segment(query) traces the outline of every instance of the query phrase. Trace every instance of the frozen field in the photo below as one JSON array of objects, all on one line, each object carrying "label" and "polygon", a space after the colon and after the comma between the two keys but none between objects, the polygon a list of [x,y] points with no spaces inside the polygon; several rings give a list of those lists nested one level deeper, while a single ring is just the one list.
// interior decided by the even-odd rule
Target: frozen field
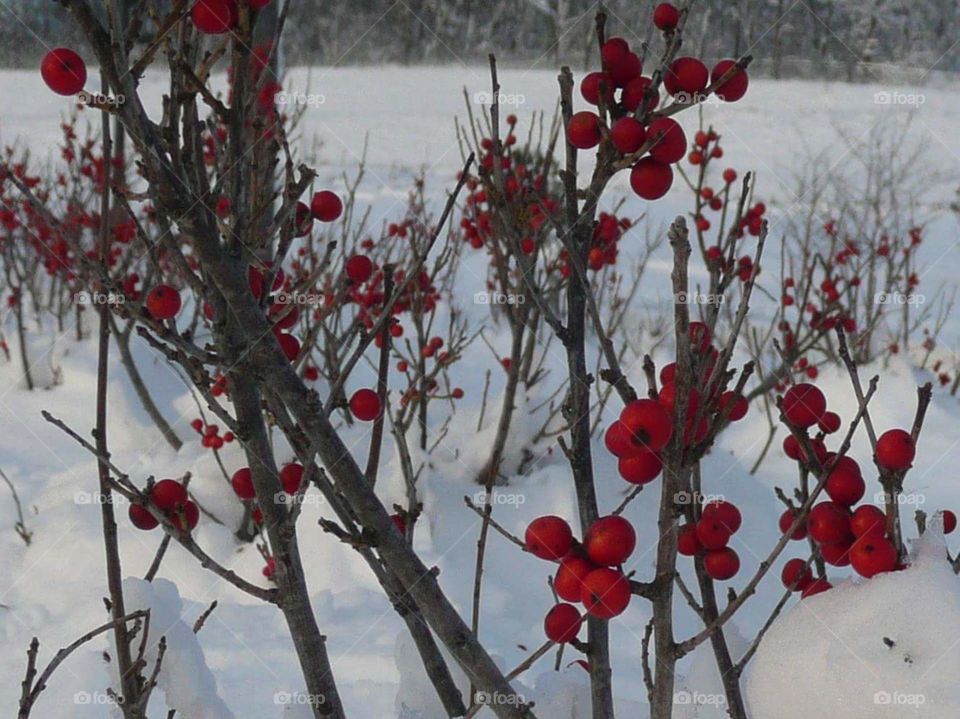
[{"label": "frozen field", "polygon": [[[4,486],[0,492],[0,715],[14,716],[30,637],[41,639],[41,664],[80,633],[103,622],[104,571],[98,506],[90,501],[97,480],[94,460],[39,416],[47,408],[83,432],[91,425],[96,360],[95,343],[41,331],[31,335],[33,357],[41,376],[53,364],[64,373],[61,386],[31,393],[21,389],[18,364],[0,364],[0,466],[17,487],[34,541],[26,548],[11,529],[16,513]],[[960,257],[957,217],[948,208],[960,184],[960,86],[898,87],[798,81],[755,81],[747,98],[733,106],[704,108],[704,119],[722,135],[729,165],[759,173],[757,196],[771,207],[771,251],[776,259],[777,225],[804,206],[792,180],[804,158],[815,157],[825,170],[857,164],[840,134],[864,137],[877,125],[912,116],[909,139],[926,147],[924,211],[933,228],[921,251],[924,287],[955,287]],[[453,117],[465,118],[464,98],[489,89],[484,67],[407,68],[293,70],[285,86],[293,101],[306,103],[298,144],[319,161],[321,178],[334,185],[354,173],[367,147],[362,200],[372,205],[371,226],[398,218],[415,172],[425,170],[431,195],[441,199],[462,163]],[[316,526],[324,507],[317,504],[306,507],[300,539],[316,610],[349,715],[363,719],[438,719],[431,693],[418,673],[405,630],[362,561]],[[257,604],[201,568],[174,544],[159,574],[177,585],[187,626],[215,599],[219,605],[198,637],[214,682],[194,677],[195,690],[208,697],[216,690],[225,707],[177,713],[178,718],[294,719],[309,714],[297,701],[301,678],[280,612]],[[483,369],[490,361],[481,343],[453,372],[467,395],[421,487],[426,513],[416,544],[427,564],[439,566],[441,584],[465,614],[469,613],[479,519],[462,504],[488,451],[492,428],[475,433]],[[161,409],[188,443],[172,454],[141,409],[119,365],[111,368],[109,420],[113,461],[136,478],[193,475],[191,486],[206,508],[231,525],[241,507],[227,492],[209,451],[201,448],[188,424],[198,412],[182,381],[143,344],[135,351]],[[740,506],[747,521],[732,543],[745,565],[737,579],[749,577],[775,541],[781,506],[771,490],[795,484],[795,466],[775,448],[755,477],[748,474],[767,432],[764,419],[754,412],[726,432],[704,466],[707,492],[723,494]],[[542,617],[551,602],[545,565],[493,534],[488,549],[480,635],[509,670],[543,642]],[[935,394],[921,441],[923,449],[909,479],[912,500],[928,511],[960,507],[960,403],[945,392]],[[9,99],[0,110],[0,142],[27,144],[40,162],[60,139],[55,118],[71,106],[44,91],[35,73],[0,71],[0,95]],[[529,473],[504,488],[494,516],[518,535],[532,518],[542,514],[575,515],[575,499],[563,457],[543,453]],[[107,641],[101,637],[70,657],[43,695],[39,716],[76,719],[110,716],[103,701],[109,673],[100,658]],[[646,603],[636,598],[614,629],[614,683],[622,717],[644,717],[645,693],[640,673],[640,639],[649,616]],[[518,684],[547,719],[585,719],[586,675],[576,664],[554,676],[552,652],[521,676]],[[951,599],[918,613],[914,660],[931,668],[929,683],[960,667],[960,644],[936,646],[936,635],[960,636],[955,587]],[[879,427],[908,426],[914,413],[914,385],[931,378],[897,360],[885,370],[871,411]],[[833,672],[857,671],[859,646],[846,653],[834,609],[813,600],[792,612],[811,612],[786,639],[816,632],[818,659]],[[554,111],[557,96],[555,71],[502,69],[502,92],[515,98],[522,134],[534,110]],[[202,519],[196,538],[218,561],[259,582],[263,560],[252,545],[237,544],[229,529]],[[649,580],[657,541],[655,493],[643,494],[626,510],[639,535],[630,569]],[[754,637],[781,594],[778,565],[730,627],[734,648]],[[141,578],[153,558],[160,536],[132,530],[122,510],[119,524],[125,574]],[[468,254],[461,276],[465,309],[477,323],[490,320],[487,310],[469,299],[484,285],[485,259]],[[596,453],[601,507],[615,507],[625,486],[609,453]],[[817,382],[847,420],[856,406],[846,375],[827,369]],[[647,221],[654,230],[688,209],[689,197],[677,184],[666,200],[650,207]],[[716,678],[694,656],[682,664],[684,691],[716,693]],[[404,489],[388,440],[379,488],[387,506],[404,498]],[[649,304],[670,293],[666,262],[655,262],[639,299]],[[953,719],[960,704],[954,679],[941,707],[920,708],[918,718]],[[943,353],[960,347],[960,319],[953,315],[942,333]],[[628,199],[626,215],[639,216],[648,209],[631,195],[624,173],[614,183]],[[679,636],[695,631],[694,617],[678,596]],[[902,611],[912,601],[906,573],[893,597]],[[235,443],[222,453],[227,468],[244,462]],[[851,453],[867,467],[870,453],[862,435]],[[720,719],[723,709],[709,707],[684,719]],[[525,434],[522,424],[511,448],[515,463]],[[505,347],[506,332],[491,328],[488,336]],[[362,441],[362,429],[346,430],[348,443]],[[151,717],[164,717],[163,701],[155,701]],[[148,94],[155,102],[162,88],[148,83]],[[883,632],[861,617],[863,632]],[[689,130],[696,119],[688,112],[681,121]],[[864,377],[881,371],[879,365],[862,369]],[[840,719],[860,719],[860,714],[839,712]],[[175,613],[176,601],[156,599]],[[632,379],[641,382],[640,366],[633,366]],[[766,712],[754,719],[786,719]]]}]

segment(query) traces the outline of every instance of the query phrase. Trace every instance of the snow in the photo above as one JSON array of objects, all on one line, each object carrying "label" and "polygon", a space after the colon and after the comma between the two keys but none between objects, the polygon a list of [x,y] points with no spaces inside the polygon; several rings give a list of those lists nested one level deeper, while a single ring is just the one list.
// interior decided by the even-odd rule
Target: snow
[{"label": "snow", "polygon": [[[13,715],[31,636],[40,636],[41,664],[81,633],[106,621],[101,598],[106,594],[94,460],[39,415],[47,408],[83,434],[89,433],[95,381],[95,342],[44,329],[29,336],[40,390],[22,390],[19,363],[0,364],[0,466],[18,487],[34,542],[27,548],[11,530],[0,536],[0,714]],[[916,717],[956,717],[958,585],[931,531],[909,570],[864,581],[843,582],[827,594],[792,603],[764,640],[747,674],[753,719],[791,719],[795,716],[899,717],[896,705],[873,704],[874,692],[923,694]],[[130,608],[150,606],[169,644],[160,692],[182,716],[307,718],[300,674],[281,614],[215,577],[174,544],[152,586],[142,581],[161,537],[131,529],[119,504],[120,542]],[[414,173],[425,168],[432,197],[442,199],[461,163],[452,116],[464,117],[463,86],[471,93],[488,88],[484,68],[385,68],[294,70],[286,86],[325,96],[307,108],[300,131],[302,152],[317,151],[322,181],[336,186],[354,172],[367,144],[367,176],[360,198],[372,207],[372,228],[400,213]],[[743,103],[707,108],[704,115],[725,137],[726,158],[739,169],[757,168],[762,197],[779,223],[800,210],[790,179],[799,156],[822,153],[827,166],[851,164],[838,129],[864,130],[888,118],[915,112],[914,130],[930,150],[928,207],[942,209],[952,196],[960,152],[958,87],[924,87],[925,103],[919,109],[876,105],[873,94],[895,88],[837,83],[756,80]],[[328,509],[311,493],[298,532],[314,606],[349,716],[433,719],[441,716],[405,628],[360,558],[316,526]],[[203,516],[195,538],[213,558],[251,581],[262,583],[262,557],[231,534],[240,514],[210,453],[200,448],[188,424],[198,411],[181,378],[137,339],[133,350],[161,410],[187,442],[179,453],[172,452],[149,422],[118,363],[111,364],[109,434],[114,461],[137,481],[192,473],[190,489],[225,527]],[[483,375],[493,358],[479,342],[453,372],[467,396],[419,485],[425,511],[415,546],[462,614],[469,616],[478,519],[463,503],[464,494],[476,499],[475,477],[487,455],[503,384],[494,376],[484,427],[477,431]],[[744,563],[738,578],[719,586],[720,600],[754,571],[775,541],[781,506],[771,490],[795,486],[795,468],[775,446],[755,476],[748,473],[766,438],[766,420],[754,411],[727,431],[704,464],[705,491],[738,503],[746,521],[732,543]],[[488,545],[479,635],[507,672],[543,643],[542,618],[552,601],[547,581],[551,568],[493,534]],[[947,392],[936,392],[907,489],[908,500],[928,512],[960,505],[960,489],[949,473],[960,461],[960,405]],[[518,535],[532,518],[549,512],[573,519],[577,500],[557,448],[541,442],[529,471],[495,493],[495,518]],[[62,666],[38,703],[38,715],[78,719],[107,716],[102,698],[114,679],[101,659],[105,641],[81,649]],[[55,119],[71,105],[43,91],[32,73],[1,71],[0,92],[15,98],[29,89],[29,102],[7,103],[0,114],[0,141],[27,143],[41,160],[59,139]],[[557,673],[551,651],[514,683],[549,719],[585,719],[590,716],[586,674],[567,649]],[[620,716],[645,716],[646,698],[640,672],[640,641],[651,610],[638,598],[613,624],[614,683]],[[862,368],[863,377],[881,373],[880,389],[870,408],[879,429],[908,425],[914,412],[914,386],[933,377],[898,358]],[[719,680],[706,644],[679,665],[677,715],[681,719],[720,719]],[[735,657],[749,645],[780,596],[779,567],[797,552],[790,546],[727,631]],[[942,211],[921,251],[925,284],[955,286],[956,219]],[[533,111],[555,107],[556,73],[501,69],[503,90],[524,96],[516,109],[524,133]],[[638,530],[638,547],[628,566],[642,579],[651,578],[657,533],[655,483],[625,513]],[[509,336],[489,323],[488,308],[469,302],[485,281],[485,258],[467,254],[460,277],[464,310],[473,323],[488,322],[488,339],[503,352]],[[625,177],[617,177],[606,203],[627,196],[626,214],[647,217],[654,232],[688,204],[680,188],[652,207],[630,198]],[[517,468],[521,450],[543,421],[526,413],[544,401],[539,391],[522,399],[504,466]],[[600,505],[609,512],[627,489],[598,439],[596,461]],[[834,410],[850,421],[855,403],[845,372],[827,368],[818,379]],[[650,265],[643,312],[663,312],[657,298],[670,296],[669,269],[661,254]],[[405,498],[396,457],[388,438],[378,491],[388,506]],[[699,624],[680,596],[675,607],[677,637],[687,638]],[[951,358],[960,330],[960,320],[950,316],[938,351]],[[0,486],[0,526],[13,525],[16,510]],[[192,623],[214,599],[220,603],[198,636],[191,633]],[[236,443],[222,453],[228,472],[244,463]],[[364,447],[366,427],[345,428],[348,446]],[[860,435],[851,452],[866,468],[870,451]],[[164,87],[148,76],[144,91],[155,105]],[[561,372],[562,355],[554,348],[547,367]],[[151,718],[167,716],[159,696],[151,705]],[[643,383],[639,362],[627,367],[632,381]],[[689,586],[694,581],[689,561],[679,564]],[[2,329],[11,341],[12,318],[5,314]],[[691,131],[696,119],[689,112],[681,122]],[[912,537],[911,505],[903,514]],[[850,572],[836,569],[830,576],[841,581]],[[361,362],[358,383],[371,371]]]},{"label": "snow", "polygon": [[[960,670],[960,585],[947,559],[941,528],[933,527],[916,543],[911,565],[903,571],[884,574],[867,581],[845,580],[832,590],[801,601],[770,629],[755,658],[745,688],[753,719],[798,719],[802,717],[840,715],[847,719],[901,719],[906,716],[922,719],[951,719],[960,713],[960,688],[954,680]],[[796,681],[800,669],[812,682]]]}]

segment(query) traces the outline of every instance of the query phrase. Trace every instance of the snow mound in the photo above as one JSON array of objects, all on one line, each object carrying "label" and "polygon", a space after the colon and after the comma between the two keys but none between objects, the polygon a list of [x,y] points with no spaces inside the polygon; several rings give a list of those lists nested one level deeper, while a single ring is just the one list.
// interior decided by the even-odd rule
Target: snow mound
[{"label": "snow mound", "polygon": [[145,658],[148,668],[145,673],[149,674],[156,661],[161,637],[166,637],[166,650],[162,660],[157,686],[164,693],[168,709],[175,710],[179,719],[235,719],[233,714],[218,695],[215,677],[207,665],[197,636],[182,619],[183,605],[176,585],[166,579],[155,579],[152,583],[136,578],[126,578],[123,583],[127,612],[148,608],[151,612],[148,642]]},{"label": "snow mound", "polygon": [[845,719],[956,719],[960,714],[960,637],[960,581],[950,566],[938,517],[923,537],[916,541],[912,565],[904,571],[883,574],[869,580],[844,582],[829,591],[799,602],[768,631],[751,665],[745,689],[752,719],[806,719],[811,716],[836,716]]}]

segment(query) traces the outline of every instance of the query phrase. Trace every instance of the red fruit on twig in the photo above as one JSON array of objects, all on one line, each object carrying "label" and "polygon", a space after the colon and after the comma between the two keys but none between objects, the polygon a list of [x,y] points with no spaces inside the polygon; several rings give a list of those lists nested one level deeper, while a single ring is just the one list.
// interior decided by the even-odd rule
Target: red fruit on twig
[{"label": "red fruit on twig", "polygon": [[525,535],[526,548],[536,557],[543,559],[557,561],[568,555],[573,542],[572,532],[568,523],[562,518],[552,515],[546,515],[533,520],[528,526]]},{"label": "red fruit on twig", "polygon": [[735,534],[741,526],[742,520],[742,516],[738,508],[731,502],[724,500],[715,500],[704,505],[702,513],[703,518],[719,520],[731,534]]},{"label": "red fruit on twig", "polygon": [[299,489],[301,484],[304,472],[304,467],[298,463],[294,462],[284,465],[279,472],[279,476],[284,492],[291,495],[296,493]]},{"label": "red fruit on twig", "polygon": [[878,438],[876,448],[876,460],[880,467],[887,470],[896,471],[902,470],[911,466],[916,452],[915,444],[910,433],[900,429],[893,429],[885,432]]},{"label": "red fruit on twig", "polygon": [[808,516],[808,532],[815,541],[821,544],[835,544],[848,541],[852,534],[850,526],[850,516],[848,511],[843,507],[831,501],[826,501],[815,505],[811,510]]},{"label": "red fruit on twig", "polygon": [[666,445],[672,434],[672,421],[669,415],[657,401],[645,398],[632,401],[621,410],[620,421],[632,434],[637,442],[649,451],[659,451]]},{"label": "red fruit on twig", "polygon": [[625,576],[619,571],[607,568],[601,568],[593,571],[585,578],[581,600],[590,615],[603,619],[609,619],[622,613],[628,607],[631,597],[631,592],[629,583]]},{"label": "red fruit on twig", "polygon": [[611,515],[596,520],[590,527],[584,539],[584,547],[590,560],[600,566],[615,566],[624,563],[636,547],[636,536],[634,528],[629,521],[618,515]]},{"label": "red fruit on twig", "polygon": [[341,216],[343,209],[343,203],[339,196],[335,193],[328,190],[324,190],[314,194],[311,201],[310,209],[314,218],[322,222],[332,222],[336,220]]},{"label": "red fruit on twig", "polygon": [[255,496],[255,491],[253,483],[251,469],[244,467],[234,473],[231,479],[231,484],[234,491],[241,500],[252,500]]},{"label": "red fruit on twig", "polygon": [[552,641],[558,643],[565,643],[574,640],[579,633],[582,623],[582,617],[579,611],[572,604],[562,603],[554,606],[547,614],[544,621],[544,630],[547,637]]},{"label": "red fruit on twig", "polygon": [[811,571],[804,560],[797,558],[793,558],[786,562],[781,573],[781,579],[784,587],[793,591],[802,591],[813,579]]},{"label": "red fruit on twig", "polygon": [[75,95],[83,90],[87,77],[87,69],[84,61],[76,52],[67,48],[56,48],[46,53],[41,62],[41,76],[46,85],[54,92],[60,95],[67,96]]},{"label": "red fruit on twig", "polygon": [[351,412],[356,419],[363,421],[373,421],[381,414],[381,405],[380,398],[374,390],[367,388],[363,388],[355,392],[350,399],[349,403]]},{"label": "red fruit on twig", "polygon": [[664,196],[673,184],[673,172],[670,166],[651,157],[643,157],[632,168],[630,178],[631,189],[640,197],[647,200],[656,200]]},{"label": "red fruit on twig", "polygon": [[860,538],[869,535],[873,535],[884,536],[886,529],[886,516],[882,510],[873,505],[864,505],[857,508],[853,513],[850,520],[850,529],[855,538]]},{"label": "red fruit on twig", "polygon": [[788,422],[792,425],[799,428],[806,428],[816,424],[826,411],[826,400],[823,394],[816,386],[806,383],[802,383],[792,386],[782,397],[782,411]]},{"label": "red fruit on twig", "polygon": [[[735,69],[728,78],[715,88],[715,93],[720,100],[728,102],[734,102],[742,98],[747,92],[749,81],[747,72],[742,69]],[[710,80],[711,84],[717,82],[727,73],[735,68],[737,62],[728,58],[718,62],[712,70]]]},{"label": "red fruit on twig", "polygon": [[146,531],[154,529],[159,525],[159,521],[143,506],[136,504],[131,504],[128,512],[131,523],[137,528]]},{"label": "red fruit on twig", "polygon": [[598,145],[601,139],[600,120],[596,113],[587,111],[576,112],[570,119],[567,128],[567,138],[570,144],[579,149],[590,149]]},{"label": "red fruit on twig", "polygon": [[740,567],[740,560],[736,551],[729,547],[725,547],[718,549],[708,550],[703,559],[705,571],[713,580],[724,581],[729,579],[736,575]]},{"label": "red fruit on twig", "polygon": [[579,602],[581,598],[584,581],[587,575],[598,567],[586,559],[573,555],[568,555],[561,560],[560,565],[555,575],[553,585],[558,596],[566,601]]},{"label": "red fruit on twig", "polygon": [[154,484],[150,494],[151,500],[156,507],[162,511],[167,512],[173,511],[181,506],[188,501],[188,495],[184,486],[175,480],[171,479],[165,479]]},{"label": "red fruit on twig", "polygon": [[896,548],[893,543],[884,537],[875,535],[869,535],[857,540],[850,551],[850,561],[855,571],[865,578],[870,578],[879,573],[893,571],[897,564],[898,557]]},{"label": "red fruit on twig", "polygon": [[686,153],[687,142],[682,127],[673,119],[666,117],[654,119],[647,129],[647,137],[654,142],[650,150],[650,157],[659,162],[667,164],[675,163],[682,159]]},{"label": "red fruit on twig", "polygon": [[653,21],[656,27],[661,30],[666,31],[674,30],[677,26],[679,22],[680,13],[676,7],[670,3],[665,2],[657,5],[654,10],[653,17]]},{"label": "red fruit on twig", "polygon": [[191,16],[193,23],[198,30],[205,34],[222,34],[227,32],[235,26],[237,21],[237,13],[236,0],[198,0],[191,9]]},{"label": "red fruit on twig", "polygon": [[696,526],[697,537],[703,547],[709,550],[719,549],[725,547],[730,539],[731,532],[720,519],[706,517],[702,517]]},{"label": "red fruit on twig", "polygon": [[151,289],[146,298],[146,307],[150,315],[156,320],[161,321],[171,319],[177,315],[181,308],[181,300],[179,292],[174,288],[165,284],[161,284]]}]

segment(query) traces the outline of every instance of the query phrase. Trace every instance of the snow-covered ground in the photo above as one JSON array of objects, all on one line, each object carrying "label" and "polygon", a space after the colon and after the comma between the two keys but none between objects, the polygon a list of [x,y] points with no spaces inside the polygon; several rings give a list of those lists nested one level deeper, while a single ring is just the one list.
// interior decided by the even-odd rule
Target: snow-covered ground
[{"label": "snow-covered ground", "polygon": [[[26,548],[13,532],[14,504],[1,486],[0,493],[0,713],[13,715],[31,636],[40,636],[41,664],[84,631],[103,623],[104,572],[94,463],[89,455],[39,416],[46,408],[85,433],[91,425],[95,368],[95,343],[38,331],[30,351],[40,373],[53,364],[62,370],[62,385],[29,393],[21,388],[18,363],[0,364],[0,465],[20,493],[34,541]],[[852,162],[838,129],[866,136],[871,126],[913,112],[912,135],[929,147],[929,211],[941,211],[921,252],[926,284],[956,286],[957,221],[946,209],[960,176],[960,87],[901,88],[794,81],[756,81],[744,101],[732,106],[704,108],[704,116],[723,136],[728,164],[759,173],[758,195],[771,207],[773,225],[800,208],[791,179],[800,157],[814,153],[827,168]],[[489,86],[484,68],[387,68],[294,70],[286,88],[305,93],[301,148],[317,155],[323,180],[335,183],[354,172],[367,144],[367,175],[360,198],[373,206],[372,225],[398,217],[415,171],[426,169],[430,193],[441,198],[462,162],[453,117],[465,117],[464,99]],[[198,637],[209,675],[195,646],[182,642],[180,659],[197,670],[176,683],[208,697],[208,709],[191,714],[190,696],[171,699],[179,717],[306,717],[300,675],[281,614],[230,587],[173,545],[158,575],[169,582],[149,589],[130,581],[137,606],[153,606],[180,635],[213,600],[220,602]],[[403,704],[421,719],[442,717],[419,671],[407,634],[363,562],[316,525],[324,506],[318,501],[305,509],[300,538],[314,605],[350,717],[397,717]],[[918,608],[916,642],[894,640],[923,673],[920,690],[884,683],[893,673],[884,647],[885,625],[859,609],[855,642],[834,626],[842,604],[874,590],[854,587],[791,607],[770,636],[771,647],[805,643],[797,652],[817,665],[795,666],[803,681],[784,680],[783,689],[819,691],[812,673],[842,677],[868,673],[880,682],[869,692],[928,692],[960,664],[956,579],[936,563],[933,550],[922,567],[885,578],[901,612],[930,580],[943,588],[943,601]],[[426,521],[421,524],[416,546],[462,612],[469,613],[478,520],[461,499],[478,491],[472,480],[484,459],[492,429],[475,432],[483,372],[492,360],[483,350],[469,353],[453,374],[467,396],[421,485]],[[191,487],[207,509],[230,526],[240,513],[211,457],[187,425],[198,411],[184,384],[148,347],[134,347],[153,394],[188,444],[175,455],[148,421],[119,365],[111,366],[109,433],[114,462],[136,478],[193,475]],[[744,527],[732,541],[745,566],[730,587],[750,576],[775,541],[780,507],[772,489],[793,487],[796,467],[775,448],[755,477],[748,473],[766,437],[765,419],[755,412],[727,431],[704,465],[705,491],[725,496],[743,509]],[[481,637],[509,670],[543,642],[542,617],[551,602],[547,566],[493,534],[484,577]],[[960,490],[953,467],[960,463],[960,404],[939,391],[930,409],[906,496],[923,509],[960,508]],[[575,517],[575,499],[562,458],[545,452],[529,472],[501,490],[495,517],[516,534],[541,513]],[[24,142],[42,159],[59,139],[56,118],[70,106],[43,90],[34,73],[0,72],[0,94],[28,98],[0,108],[0,142]],[[101,636],[63,664],[41,700],[39,715],[81,719],[108,716],[105,690],[111,674],[100,658],[108,642]],[[518,687],[550,719],[587,717],[585,673],[575,664],[554,675],[551,653],[519,678]],[[639,649],[649,607],[639,599],[614,622],[614,682],[622,716],[645,716]],[[879,428],[908,425],[914,413],[914,386],[930,377],[900,361],[862,368],[883,375],[871,412]],[[504,69],[500,80],[524,126],[534,110],[552,111],[556,102],[556,73]],[[252,545],[238,545],[229,529],[203,518],[195,536],[216,559],[245,577],[261,582],[262,559]],[[683,708],[691,719],[725,716],[711,699],[720,692],[715,671],[699,652],[681,664],[680,690],[707,703]],[[629,563],[640,579],[650,579],[657,537],[654,492],[643,493],[626,511],[638,532],[638,548]],[[730,627],[734,649],[748,645],[780,596],[779,563]],[[154,555],[160,536],[131,529],[120,507],[120,536],[125,575],[142,578]],[[662,202],[646,207],[629,194],[625,176],[619,176],[609,197],[628,196],[627,215],[647,214],[654,230],[687,207],[688,196],[677,188]],[[483,285],[484,259],[469,255],[460,274],[465,310],[478,323],[488,318],[487,308],[469,301]],[[601,506],[612,510],[625,491],[612,456],[596,452]],[[835,410],[849,420],[855,403],[846,375],[828,368],[818,380]],[[402,500],[404,490],[393,452],[387,452],[379,492],[388,504]],[[642,299],[670,294],[666,264],[654,262]],[[956,695],[942,694],[954,704],[925,704],[915,716],[949,719],[957,716]],[[785,719],[767,692],[758,693],[755,719]],[[882,92],[924,94],[920,106],[876,101]],[[697,631],[694,617],[678,597],[678,637]],[[845,718],[881,715],[830,704],[832,693],[819,708]],[[950,317],[941,340],[950,348],[960,340],[960,320]],[[859,436],[851,453],[867,468],[870,460],[865,438]],[[229,470],[243,465],[234,444],[222,454]],[[346,429],[348,445],[362,442],[363,428]],[[162,86],[148,80],[146,94],[156,102]],[[803,692],[782,699],[797,708],[804,700]],[[489,337],[503,348],[506,338],[494,328]],[[161,701],[154,701],[151,716],[166,716]],[[216,690],[228,710],[209,698]],[[520,423],[516,448],[528,428]],[[629,371],[641,383],[639,365]]]}]

